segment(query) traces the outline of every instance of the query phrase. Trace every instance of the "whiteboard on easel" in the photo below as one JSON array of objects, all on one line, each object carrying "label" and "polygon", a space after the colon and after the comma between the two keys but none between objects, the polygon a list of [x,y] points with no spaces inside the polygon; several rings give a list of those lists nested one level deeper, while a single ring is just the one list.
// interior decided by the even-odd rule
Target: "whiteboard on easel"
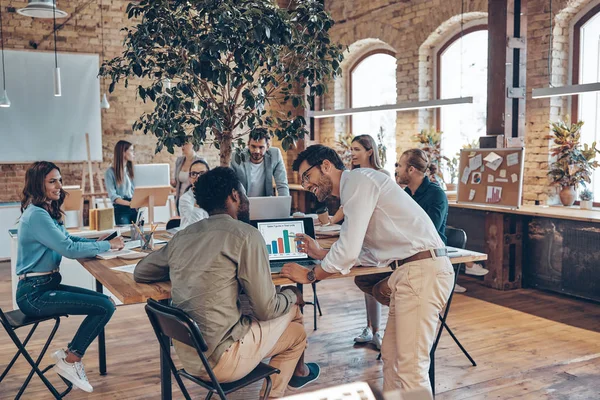
[{"label": "whiteboard on easel", "polygon": [[0,136],[3,140],[0,149],[0,163],[23,163],[41,160],[60,162],[80,162],[87,161],[85,132],[90,134],[91,161],[102,161],[102,136],[100,106],[100,87],[97,75],[99,70],[99,55],[58,53],[58,63],[61,71],[62,89],[62,97],[54,97],[54,53],[46,52],[5,50],[6,78],[6,89],[11,101],[10,108],[0,108]]}]

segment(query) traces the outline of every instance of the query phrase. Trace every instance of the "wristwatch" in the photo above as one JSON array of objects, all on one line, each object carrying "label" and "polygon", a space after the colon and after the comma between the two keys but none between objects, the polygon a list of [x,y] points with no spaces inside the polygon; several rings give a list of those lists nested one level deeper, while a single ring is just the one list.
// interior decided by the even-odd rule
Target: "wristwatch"
[{"label": "wristwatch", "polygon": [[316,281],[316,277],[314,269],[311,269],[307,274],[307,278],[309,281],[309,283],[312,283]]}]

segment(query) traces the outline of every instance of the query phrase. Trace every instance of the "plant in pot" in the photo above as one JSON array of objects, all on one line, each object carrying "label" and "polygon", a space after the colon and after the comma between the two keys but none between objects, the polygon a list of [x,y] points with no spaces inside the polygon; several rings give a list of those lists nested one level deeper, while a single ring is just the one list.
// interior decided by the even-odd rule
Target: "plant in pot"
[{"label": "plant in pot", "polygon": [[344,135],[340,135],[335,142],[335,150],[342,160],[345,166],[350,169],[352,168],[352,155],[351,151],[352,141],[355,137],[350,133]]},{"label": "plant in pot", "polygon": [[448,191],[456,191],[456,180],[458,176],[458,157],[456,156],[450,159],[450,158],[444,156],[443,159],[445,162],[445,168],[448,173],[448,176],[451,182],[446,184]]},{"label": "plant in pot", "polygon": [[551,168],[548,174],[553,184],[561,186],[560,197],[562,204],[566,206],[571,206],[575,202],[576,196],[576,187],[584,182],[591,183],[591,176],[594,169],[598,167],[598,162],[594,160],[597,153],[600,152],[596,147],[596,142],[592,142],[591,147],[584,143],[582,148],[580,131],[583,121],[572,123],[567,118],[566,122],[562,120],[551,124],[552,134],[548,138],[553,140],[554,146],[551,147],[550,152],[551,156],[555,157],[555,161],[551,163]]},{"label": "plant in pot", "polygon": [[443,187],[445,186],[443,178],[441,175],[441,166],[440,164],[442,159],[441,152],[441,136],[443,132],[438,131],[434,128],[422,129],[420,133],[413,135],[412,141],[418,142],[418,147],[426,153],[429,159],[430,165],[434,167],[430,169],[431,171],[428,177],[431,180],[438,183]]},{"label": "plant in pot", "polygon": [[165,0],[144,0],[128,4],[126,13],[132,24],[124,29],[125,35],[122,55],[103,63],[99,74],[112,80],[108,91],[113,92],[117,83],[123,82],[126,89],[130,82],[142,101],[154,103],[152,111],[142,114],[132,127],[157,137],[156,153],[166,148],[170,153],[190,139],[195,147],[212,143],[220,152],[220,165],[229,166],[234,148],[236,161],[240,161],[247,134],[256,129],[266,130],[281,141],[283,149],[287,150],[306,134],[304,108],[314,104],[313,98],[326,92],[326,84],[341,73],[342,47],[331,40],[329,32],[334,23],[321,0],[300,0],[291,2],[288,8],[281,8],[272,0],[169,1]]},{"label": "plant in pot", "polygon": [[387,146],[385,146],[384,141],[385,138],[384,129],[381,125],[379,131],[377,135],[377,148],[379,157],[382,165],[385,166],[387,162]]},{"label": "plant in pot", "polygon": [[582,193],[579,193],[580,201],[580,207],[581,209],[592,210],[593,206],[593,192],[586,188],[585,189],[580,192]]}]

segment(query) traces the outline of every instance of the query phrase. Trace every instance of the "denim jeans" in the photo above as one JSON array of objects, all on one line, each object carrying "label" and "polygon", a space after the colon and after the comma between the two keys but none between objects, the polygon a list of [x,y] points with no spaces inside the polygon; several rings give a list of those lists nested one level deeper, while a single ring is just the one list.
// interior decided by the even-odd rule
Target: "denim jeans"
[{"label": "denim jeans", "polygon": [[[135,221],[137,217],[137,209],[122,205],[113,203],[113,207],[115,222],[116,225],[128,225]],[[124,198],[124,200],[130,201],[132,199]]]},{"label": "denim jeans", "polygon": [[108,322],[116,309],[114,304],[108,296],[90,290],[60,284],[62,278],[59,272],[48,275],[29,277],[19,281],[16,294],[18,306],[25,315],[32,317],[42,317],[60,314],[77,315],[87,315],[83,321],[73,339],[68,345],[68,350],[79,357],[83,357],[87,348]]}]

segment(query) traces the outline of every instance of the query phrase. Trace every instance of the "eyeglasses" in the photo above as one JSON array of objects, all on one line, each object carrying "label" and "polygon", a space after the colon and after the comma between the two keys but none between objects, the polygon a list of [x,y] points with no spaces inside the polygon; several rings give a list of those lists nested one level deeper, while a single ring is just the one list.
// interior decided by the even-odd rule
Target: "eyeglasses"
[{"label": "eyeglasses", "polygon": [[321,162],[314,165],[309,168],[302,174],[301,181],[301,185],[304,189],[309,183],[310,176],[308,175],[309,171],[315,167],[320,167],[322,163],[323,162]]},{"label": "eyeglasses", "polygon": [[194,171],[190,171],[189,173],[189,177],[193,178],[198,177],[204,174],[207,171],[198,172]]}]

